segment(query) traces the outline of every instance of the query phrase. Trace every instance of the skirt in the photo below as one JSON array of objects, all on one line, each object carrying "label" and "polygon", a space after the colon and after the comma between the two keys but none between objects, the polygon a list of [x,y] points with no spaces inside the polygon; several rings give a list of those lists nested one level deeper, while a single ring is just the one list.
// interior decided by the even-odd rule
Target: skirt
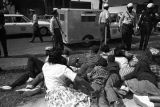
[{"label": "skirt", "polygon": [[48,106],[49,107],[90,107],[90,97],[87,95],[74,89],[67,87],[57,87],[57,88],[51,91],[47,92],[47,93],[45,97],[46,102],[47,100]]}]

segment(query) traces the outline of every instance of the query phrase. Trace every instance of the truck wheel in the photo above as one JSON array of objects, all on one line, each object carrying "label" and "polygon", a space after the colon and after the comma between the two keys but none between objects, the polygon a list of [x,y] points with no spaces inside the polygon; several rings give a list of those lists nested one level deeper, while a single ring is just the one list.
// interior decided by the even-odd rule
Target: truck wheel
[{"label": "truck wheel", "polygon": [[83,44],[82,45],[86,47],[88,47],[92,45],[93,43],[93,41],[91,41],[95,38],[91,35],[87,35],[82,38],[83,42]]},{"label": "truck wheel", "polygon": [[41,27],[39,31],[42,36],[46,36],[48,33],[48,29],[45,27]]}]

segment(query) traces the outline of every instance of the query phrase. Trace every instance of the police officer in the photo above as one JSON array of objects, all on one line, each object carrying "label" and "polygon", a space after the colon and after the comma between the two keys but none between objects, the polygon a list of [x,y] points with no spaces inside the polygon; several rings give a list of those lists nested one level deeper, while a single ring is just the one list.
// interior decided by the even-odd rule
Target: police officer
[{"label": "police officer", "polygon": [[62,49],[63,51],[64,47],[64,46],[62,38],[62,33],[61,35],[62,30],[58,15],[59,15],[57,11],[57,8],[53,8],[53,14],[52,12],[53,16],[50,21],[50,30],[53,40],[53,47],[58,47]]},{"label": "police officer", "polygon": [[133,10],[133,3],[129,3],[127,6],[127,11],[122,14],[122,16],[119,21],[119,28],[121,28],[122,36],[122,45],[124,48],[125,49],[129,51],[130,49],[131,51],[132,36],[134,32],[133,28],[136,27],[136,14]]},{"label": "police officer", "polygon": [[[4,57],[8,57],[7,45],[6,36],[6,31],[4,27],[5,21],[5,19],[4,14],[2,10],[0,10],[0,39],[2,46],[4,54]],[[1,55],[1,50],[0,53]]]},{"label": "police officer", "polygon": [[110,14],[108,10],[109,6],[108,4],[104,4],[103,6],[104,8],[102,12],[100,13],[99,20],[100,27],[101,37],[101,41],[100,46],[104,45],[102,44],[107,44],[106,41],[107,43],[107,38],[110,39]]},{"label": "police officer", "polygon": [[36,13],[35,14],[35,10],[31,9],[30,10],[33,16],[32,18],[33,20],[33,31],[32,38],[30,42],[32,42],[33,43],[35,39],[35,37],[39,37],[40,41],[43,42],[42,35],[40,34],[38,21],[38,17]]},{"label": "police officer", "polygon": [[149,3],[147,6],[147,9],[143,11],[141,15],[140,16],[138,23],[138,25],[140,29],[141,37],[139,49],[141,50],[145,50],[147,47],[148,43],[151,33],[152,30],[154,26],[156,20],[156,16],[154,12],[154,5],[153,3]]}]

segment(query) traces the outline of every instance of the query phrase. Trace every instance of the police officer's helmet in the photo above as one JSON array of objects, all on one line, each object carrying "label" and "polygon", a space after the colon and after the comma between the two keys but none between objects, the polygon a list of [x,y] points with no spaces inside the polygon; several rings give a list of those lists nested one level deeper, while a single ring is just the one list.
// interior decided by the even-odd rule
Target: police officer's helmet
[{"label": "police officer's helmet", "polygon": [[128,5],[127,3],[127,8],[133,8],[133,3],[129,3]]},{"label": "police officer's helmet", "polygon": [[109,7],[110,6],[106,3],[103,5],[104,9],[108,9]]},{"label": "police officer's helmet", "polygon": [[149,3],[147,6],[147,8],[153,8],[154,6],[154,4],[153,3]]}]

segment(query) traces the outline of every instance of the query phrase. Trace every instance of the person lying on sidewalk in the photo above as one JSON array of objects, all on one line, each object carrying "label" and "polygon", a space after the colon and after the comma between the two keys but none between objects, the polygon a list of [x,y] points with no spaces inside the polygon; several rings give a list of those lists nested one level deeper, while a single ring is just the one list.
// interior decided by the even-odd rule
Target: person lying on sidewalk
[{"label": "person lying on sidewalk", "polygon": [[77,73],[78,73],[78,75],[86,79],[87,79],[87,73],[89,73],[94,67],[96,63],[100,58],[101,56],[98,54],[99,48],[100,47],[94,46],[90,48],[90,52],[86,57],[86,61],[84,61],[84,62],[81,66]]},{"label": "person lying on sidewalk", "polygon": [[93,96],[92,94],[92,99],[93,101],[92,102],[99,107],[103,106],[101,105],[106,106],[107,104],[107,102],[104,98],[104,89],[103,91],[104,85],[110,74],[109,73],[106,69],[107,65],[107,60],[105,60],[105,59],[101,57],[97,62],[95,66],[92,71],[87,74],[87,75],[89,82],[90,83],[92,88],[93,88],[94,92]]},{"label": "person lying on sidewalk", "polygon": [[120,96],[119,95],[118,91],[122,85],[123,82],[122,81],[119,74],[119,65],[116,61],[115,63],[115,56],[113,55],[109,55],[107,59],[108,63],[106,70],[107,68],[107,70],[110,74],[105,84],[105,88],[104,88],[106,96],[105,96],[108,101],[109,105],[109,107],[125,107]]},{"label": "person lying on sidewalk", "polygon": [[[9,85],[0,87],[0,89],[5,90],[11,90],[18,86],[19,86],[27,82],[27,83],[31,83],[32,84],[28,86],[27,84],[27,88],[33,88],[37,85],[42,81],[43,81],[42,67],[44,63],[44,62],[33,56],[28,58],[27,68],[28,72],[20,76],[19,78]],[[62,59],[65,64],[67,63],[66,58],[63,57]],[[48,47],[50,48],[46,47],[48,48],[47,51],[52,49],[52,47]],[[46,56],[48,56],[47,52],[46,51]],[[47,61],[47,58],[46,59]]]}]

